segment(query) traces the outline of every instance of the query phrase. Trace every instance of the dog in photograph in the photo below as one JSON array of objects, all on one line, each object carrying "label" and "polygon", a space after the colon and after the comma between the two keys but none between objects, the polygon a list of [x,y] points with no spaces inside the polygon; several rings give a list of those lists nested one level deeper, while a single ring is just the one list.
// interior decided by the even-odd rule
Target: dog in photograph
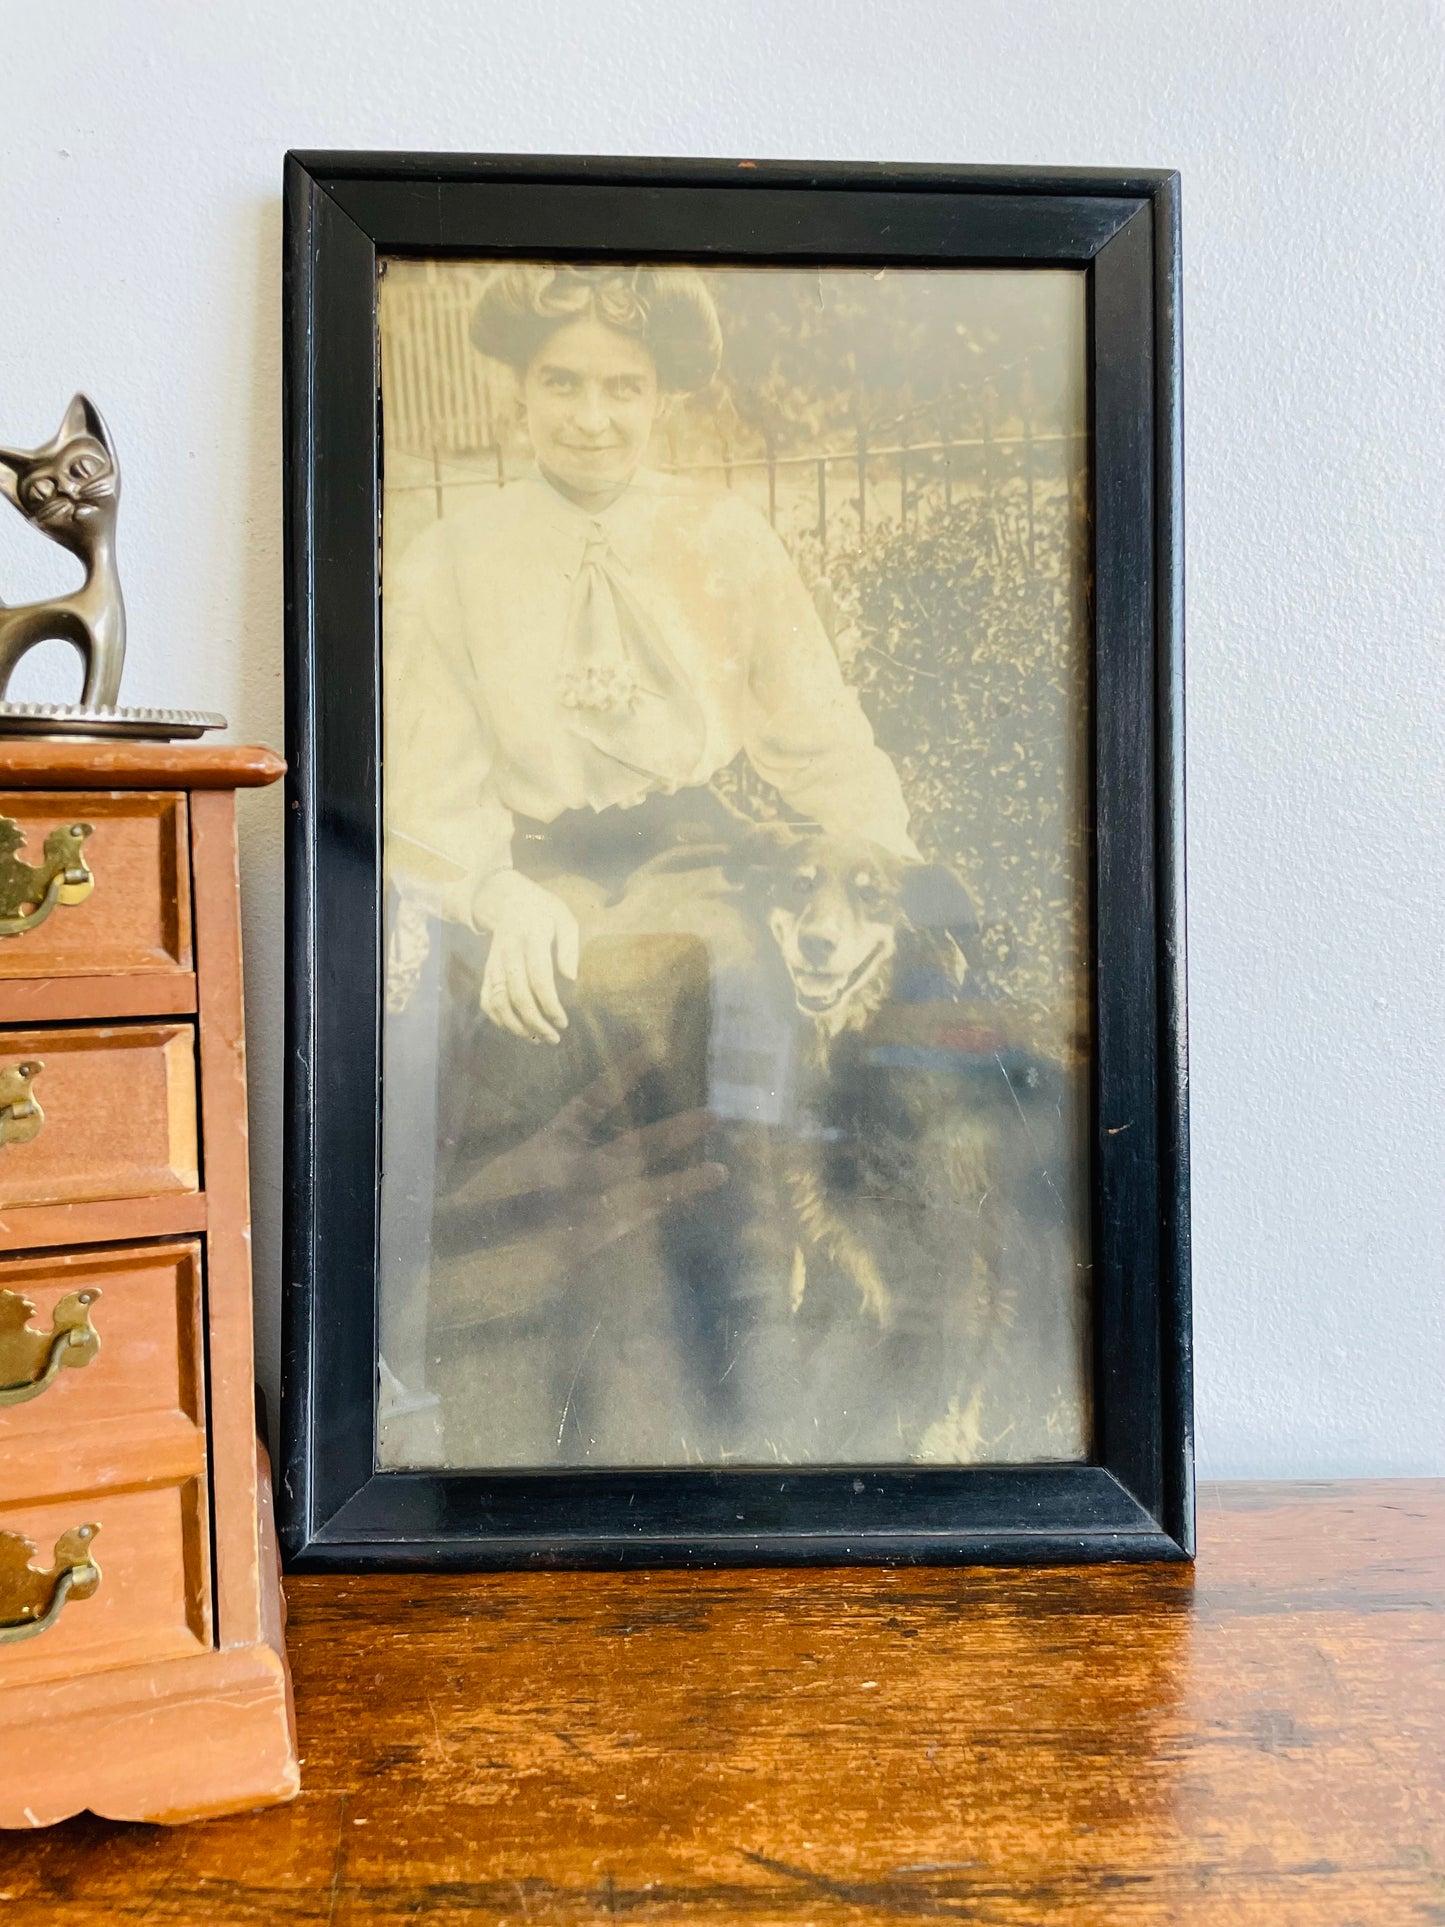
[{"label": "dog in photograph", "polygon": [[[863,1311],[885,1328],[892,1320],[894,1294],[884,1276],[878,1241],[862,1224],[879,1198],[917,1194],[919,1173],[903,1145],[916,1148],[928,1137],[918,1117],[894,1117],[897,1079],[859,1076],[871,1053],[840,1047],[840,1039],[865,1037],[900,984],[927,973],[936,991],[952,1001],[965,979],[978,930],[977,910],[960,879],[943,865],[904,862],[865,840],[772,823],[758,826],[746,837],[730,866],[760,933],[765,932],[797,1013],[806,1069],[803,1108],[814,1124],[807,1136],[790,1134],[783,1174],[800,1235],[791,1260],[791,1302],[796,1312],[807,1288],[810,1255],[837,1267],[856,1287]],[[885,1106],[873,1124],[859,1112],[871,1096]]]},{"label": "dog in photograph", "polygon": [[773,941],[785,969],[798,1013],[810,1026],[819,1063],[826,1062],[830,1047],[841,1034],[863,1030],[890,998],[901,973],[929,971],[955,996],[975,962],[980,920],[972,898],[956,873],[940,863],[906,863],[861,837],[841,837],[775,823],[756,826],[731,862],[730,871]]},{"label": "dog in photograph", "polygon": [[784,1257],[792,1315],[803,1316],[817,1288],[836,1305],[852,1294],[853,1316],[883,1342],[870,1345],[868,1369],[892,1378],[886,1397],[915,1413],[914,1438],[950,1403],[975,1414],[991,1361],[1012,1323],[1015,1295],[1034,1269],[1059,1263],[1058,1195],[1051,1178],[1062,1120],[1060,1069],[1011,1038],[1003,1007],[977,993],[980,925],[976,906],[960,878],[944,865],[902,862],[866,842],[772,824],[745,837],[729,868],[760,938],[776,997],[791,1004],[803,1068],[790,1125],[767,1133],[767,1186],[792,1228],[792,1255]]}]

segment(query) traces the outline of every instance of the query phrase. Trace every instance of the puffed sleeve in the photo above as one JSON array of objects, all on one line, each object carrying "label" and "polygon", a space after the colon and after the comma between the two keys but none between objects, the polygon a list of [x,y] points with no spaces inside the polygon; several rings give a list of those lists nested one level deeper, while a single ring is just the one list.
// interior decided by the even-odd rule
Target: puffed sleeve
[{"label": "puffed sleeve", "polygon": [[844,682],[838,660],[809,594],[783,544],[766,522],[749,512],[745,538],[748,551],[744,570],[749,589],[751,639],[748,710],[743,743],[758,773],[775,786],[792,807],[834,833],[863,835],[895,854],[914,860],[919,854],[908,833],[908,811],[891,757],[878,747],[855,691]]},{"label": "puffed sleeve", "polygon": [[492,793],[493,742],[467,644],[468,626],[443,521],[418,536],[383,583],[384,775],[387,873],[410,895],[450,921],[471,924],[477,887],[486,877],[509,865],[513,819]]}]

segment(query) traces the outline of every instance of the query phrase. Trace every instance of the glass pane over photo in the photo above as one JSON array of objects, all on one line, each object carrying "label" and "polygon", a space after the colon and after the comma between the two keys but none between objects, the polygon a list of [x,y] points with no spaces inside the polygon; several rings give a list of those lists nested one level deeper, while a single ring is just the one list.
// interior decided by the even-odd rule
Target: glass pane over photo
[{"label": "glass pane over photo", "polygon": [[378,291],[384,426],[382,581],[386,946],[377,1450],[384,1469],[1077,1461],[1089,1452],[1088,416],[1084,276],[1061,271],[667,268],[390,260]]}]

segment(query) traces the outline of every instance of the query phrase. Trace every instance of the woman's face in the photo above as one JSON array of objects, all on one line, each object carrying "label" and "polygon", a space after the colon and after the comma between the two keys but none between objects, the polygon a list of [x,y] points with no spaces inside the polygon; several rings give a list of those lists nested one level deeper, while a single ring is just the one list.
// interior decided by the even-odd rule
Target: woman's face
[{"label": "woman's face", "polygon": [[589,317],[565,324],[550,335],[524,372],[522,388],[527,427],[538,463],[552,481],[583,507],[603,508],[626,488],[643,458],[661,401],[654,357],[641,342]]}]

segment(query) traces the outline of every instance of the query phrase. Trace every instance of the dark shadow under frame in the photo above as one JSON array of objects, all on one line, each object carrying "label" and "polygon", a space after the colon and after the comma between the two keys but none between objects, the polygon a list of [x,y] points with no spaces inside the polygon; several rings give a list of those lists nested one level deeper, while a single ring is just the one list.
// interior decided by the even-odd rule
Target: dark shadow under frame
[{"label": "dark shadow under frame", "polygon": [[[298,1569],[798,1563],[835,1561],[1034,1562],[1192,1557],[1194,1545],[1184,936],[1180,364],[1177,176],[1163,173],[336,153],[289,155],[286,174],[287,1110],[281,1518],[286,1557]],[[378,253],[842,264],[1077,267],[1089,271],[1094,673],[1094,1458],[1089,1465],[438,1473],[377,1471],[374,1456],[380,1037],[379,530],[380,430],[375,312]]]}]

